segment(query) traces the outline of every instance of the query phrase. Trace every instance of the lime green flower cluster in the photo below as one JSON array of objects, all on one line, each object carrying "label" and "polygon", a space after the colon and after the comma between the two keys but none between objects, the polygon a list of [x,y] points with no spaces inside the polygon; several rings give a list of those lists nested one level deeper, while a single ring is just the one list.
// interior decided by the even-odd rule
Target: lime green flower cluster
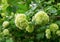
[{"label": "lime green flower cluster", "polygon": [[34,26],[30,25],[28,27],[27,25],[26,31],[30,32],[30,33],[34,31]]},{"label": "lime green flower cluster", "polygon": [[5,35],[9,35],[9,30],[8,29],[4,29],[3,32],[4,37]]},{"label": "lime green flower cluster", "polygon": [[[25,18],[27,18],[25,14],[17,14],[15,17],[15,23],[16,27],[17,27],[22,30],[25,29],[27,30],[25,31],[32,32],[33,32],[34,28],[34,26],[30,26],[28,20]],[[35,22],[36,25],[43,25],[48,23],[49,21],[49,16],[47,15],[48,14],[43,11],[41,11],[37,13],[33,16],[32,21]]]},{"label": "lime green flower cluster", "polygon": [[4,29],[5,28],[9,26],[9,22],[8,21],[4,21],[2,25]]},{"label": "lime green flower cluster", "polygon": [[15,24],[18,28],[22,30],[26,29],[26,31],[31,32],[33,32],[34,29],[33,26],[30,26],[28,20],[26,19],[26,15],[24,14],[17,14],[15,17]]},{"label": "lime green flower cluster", "polygon": [[45,33],[46,31],[46,38],[49,39],[51,38],[51,33],[50,29],[46,29]]},{"label": "lime green flower cluster", "polygon": [[15,17],[15,24],[18,28],[22,30],[23,29],[24,29],[28,26],[28,22],[26,18],[26,15],[24,14],[17,14]]},{"label": "lime green flower cluster", "polygon": [[56,33],[59,37],[60,35],[60,30],[57,30]]},{"label": "lime green flower cluster", "polygon": [[5,13],[1,13],[2,18],[3,17],[6,17],[6,14]]},{"label": "lime green flower cluster", "polygon": [[53,23],[51,25],[50,23],[49,29],[46,29],[46,38],[50,39],[52,35],[51,36],[51,31],[53,34],[54,35],[58,34],[56,35],[60,36],[60,32],[59,27],[57,24]]},{"label": "lime green flower cluster", "polygon": [[43,11],[40,11],[34,15],[32,19],[33,23],[34,21],[36,25],[40,25],[47,24],[49,21],[49,16],[47,15],[48,14]]},{"label": "lime green flower cluster", "polygon": [[2,0],[2,8],[3,12],[6,12],[6,8],[9,6],[7,0]]},{"label": "lime green flower cluster", "polygon": [[50,28],[50,29],[54,34],[59,28],[59,26],[57,25],[58,24],[52,23],[49,28]]}]

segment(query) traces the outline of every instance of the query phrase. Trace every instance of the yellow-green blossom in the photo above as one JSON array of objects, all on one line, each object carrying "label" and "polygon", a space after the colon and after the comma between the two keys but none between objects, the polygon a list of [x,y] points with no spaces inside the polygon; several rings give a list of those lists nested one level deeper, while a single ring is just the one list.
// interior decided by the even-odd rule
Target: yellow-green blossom
[{"label": "yellow-green blossom", "polygon": [[9,26],[9,22],[8,21],[4,21],[2,25],[4,29],[5,28]]},{"label": "yellow-green blossom", "polygon": [[26,31],[30,32],[30,33],[34,31],[34,27],[29,25],[28,27],[27,25]]},{"label": "yellow-green blossom", "polygon": [[3,35],[9,35],[9,30],[8,29],[4,29],[3,31]]},{"label": "yellow-green blossom", "polygon": [[59,37],[60,35],[60,30],[57,30],[56,33]]},{"label": "yellow-green blossom", "polygon": [[34,15],[32,19],[32,21],[36,22],[34,23],[40,25],[47,24],[49,21],[49,16],[47,15],[48,14],[43,11],[40,11]]},{"label": "yellow-green blossom", "polygon": [[24,29],[28,26],[28,22],[26,18],[26,15],[24,14],[17,14],[15,17],[15,24],[18,28],[22,30],[23,29]]},{"label": "yellow-green blossom", "polygon": [[49,39],[51,38],[51,33],[50,29],[46,29],[45,33],[46,31],[46,38]]},{"label": "yellow-green blossom", "polygon": [[52,32],[56,32],[59,28],[59,26],[57,24],[53,23],[49,25],[51,26],[49,27]]}]

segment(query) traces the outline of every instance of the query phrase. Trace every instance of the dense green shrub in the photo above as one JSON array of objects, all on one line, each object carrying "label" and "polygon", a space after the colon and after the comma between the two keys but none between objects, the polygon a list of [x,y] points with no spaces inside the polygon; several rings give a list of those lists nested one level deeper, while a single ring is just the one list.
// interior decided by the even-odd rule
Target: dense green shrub
[{"label": "dense green shrub", "polygon": [[0,42],[60,42],[60,0],[0,0]]}]

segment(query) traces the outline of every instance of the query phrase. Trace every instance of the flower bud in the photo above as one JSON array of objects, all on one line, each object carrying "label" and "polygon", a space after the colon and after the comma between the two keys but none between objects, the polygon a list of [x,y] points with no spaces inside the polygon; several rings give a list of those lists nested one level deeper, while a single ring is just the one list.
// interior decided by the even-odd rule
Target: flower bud
[{"label": "flower bud", "polygon": [[4,21],[2,25],[4,28],[8,27],[9,26],[9,22],[8,21]]},{"label": "flower bud", "polygon": [[9,35],[9,30],[8,29],[4,29],[3,31],[3,35]]},{"label": "flower bud", "polygon": [[26,31],[30,32],[30,33],[34,31],[34,27],[29,25],[28,27],[27,25]]},{"label": "flower bud", "polygon": [[46,38],[49,39],[51,38],[51,33],[50,29],[46,29],[45,33],[46,31]]},{"label": "flower bud", "polygon": [[59,37],[60,35],[60,30],[57,30],[56,33]]},{"label": "flower bud", "polygon": [[1,16],[4,17],[7,15],[5,13],[1,13]]}]

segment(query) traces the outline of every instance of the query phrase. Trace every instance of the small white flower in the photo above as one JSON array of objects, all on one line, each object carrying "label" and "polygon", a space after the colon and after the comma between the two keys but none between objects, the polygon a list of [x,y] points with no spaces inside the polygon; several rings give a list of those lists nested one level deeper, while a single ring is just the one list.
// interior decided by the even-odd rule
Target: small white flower
[{"label": "small white flower", "polygon": [[9,23],[8,21],[4,21],[2,25],[4,28],[8,27]]},{"label": "small white flower", "polygon": [[30,7],[33,9],[35,9],[37,6],[37,4],[36,4],[32,2],[31,1]]},{"label": "small white flower", "polygon": [[0,5],[0,10],[2,10],[2,5]]},{"label": "small white flower", "polygon": [[8,29],[4,29],[3,31],[3,35],[9,35],[9,30]]},{"label": "small white flower", "polygon": [[51,33],[50,29],[46,29],[45,33],[46,31],[46,38],[49,39],[51,38]]},{"label": "small white flower", "polygon": [[57,30],[56,34],[59,36],[60,36],[60,30]]},{"label": "small white flower", "polygon": [[34,31],[34,27],[32,26],[27,26],[26,31],[30,32],[30,33]]}]

